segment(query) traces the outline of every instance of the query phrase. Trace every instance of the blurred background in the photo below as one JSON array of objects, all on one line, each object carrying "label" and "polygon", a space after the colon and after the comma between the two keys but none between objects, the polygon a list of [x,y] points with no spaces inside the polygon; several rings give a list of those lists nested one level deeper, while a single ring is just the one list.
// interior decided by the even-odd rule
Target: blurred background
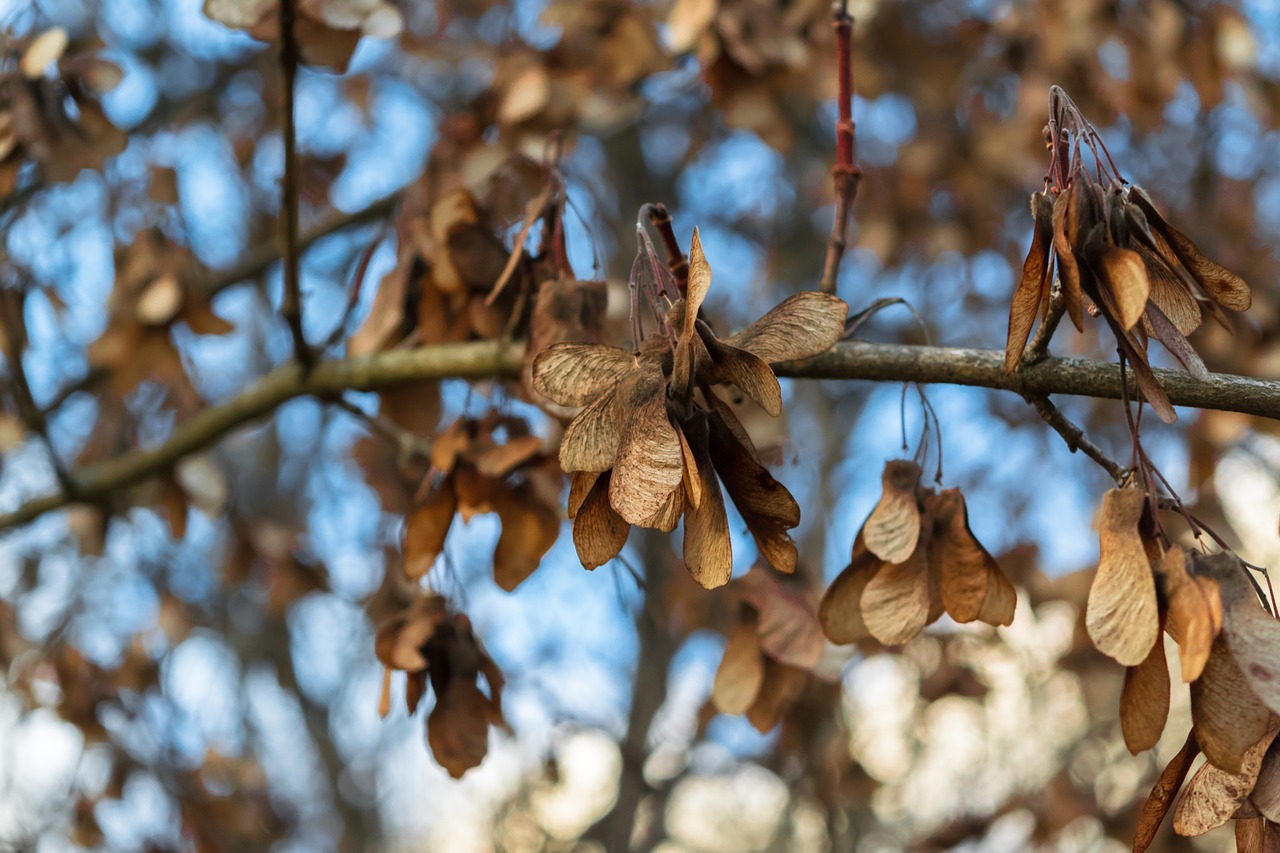
[{"label": "blurred background", "polygon": [[[589,573],[580,567],[567,526],[531,577],[510,593],[493,582],[494,514],[456,522],[424,583],[464,614],[507,680],[502,702],[510,731],[493,730],[484,764],[455,781],[431,759],[424,736],[425,709],[377,714],[382,675],[372,635],[406,600],[401,551],[406,500],[383,424],[429,437],[461,416],[516,415],[553,448],[557,427],[510,384],[453,382],[391,394],[347,394],[345,406],[299,398],[105,503],[60,509],[0,537],[0,850],[559,851],[1103,851],[1128,849],[1139,804],[1189,728],[1186,690],[1176,679],[1170,725],[1155,751],[1130,757],[1115,720],[1123,669],[1091,650],[1081,620],[1098,538],[1092,519],[1109,477],[1062,442],[1017,395],[947,386],[927,389],[940,423],[945,485],[964,488],[973,529],[1019,588],[1018,616],[1008,629],[938,624],[897,652],[830,647],[768,732],[709,707],[710,686],[738,607],[733,591],[701,592],[677,563],[678,538],[634,532],[621,558]],[[523,216],[494,182],[562,147],[567,258],[577,279],[608,281],[611,342],[624,345],[633,217],[644,202],[665,202],[684,248],[696,224],[716,279],[705,308],[721,329],[741,328],[791,293],[816,286],[831,225],[836,101],[831,7],[822,0],[510,0],[303,0],[297,98],[305,334],[339,358],[384,289],[414,268],[415,224],[450,187],[472,187],[509,249]],[[0,511],[59,488],[59,471],[155,445],[201,408],[226,400],[291,356],[275,234],[283,156],[271,0],[1,0],[0,186],[8,340],[0,437]],[[1000,349],[1031,226],[1026,199],[1043,185],[1048,87],[1061,84],[1096,125],[1124,176],[1148,188],[1174,224],[1254,286],[1254,306],[1232,335],[1211,323],[1194,338],[1211,370],[1280,379],[1280,4],[1105,0],[854,2],[857,153],[864,172],[838,292],[856,311],[880,297],[903,297],[920,313],[886,309],[858,330],[866,339]],[[879,496],[881,466],[920,432],[921,408],[896,384],[784,381],[785,416],[742,415],[758,447],[801,505],[799,578],[813,599],[846,564],[855,532]],[[1182,410],[1178,425],[1144,424],[1146,446],[1174,489],[1249,562],[1275,566],[1280,556],[1280,431],[1274,421]],[[1128,435],[1118,404],[1065,398],[1058,405],[1115,457],[1128,458]],[[1065,329],[1053,351],[1112,360],[1106,335]],[[1153,850],[1233,850],[1230,828],[1190,842],[1164,829]],[[736,573],[755,563],[754,543],[733,519]],[[48,422],[43,436],[21,415],[24,395]]]}]

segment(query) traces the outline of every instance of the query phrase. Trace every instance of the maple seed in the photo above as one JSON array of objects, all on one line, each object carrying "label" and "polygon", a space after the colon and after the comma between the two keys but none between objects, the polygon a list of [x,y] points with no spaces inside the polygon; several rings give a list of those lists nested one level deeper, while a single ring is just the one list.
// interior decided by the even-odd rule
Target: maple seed
[{"label": "maple seed", "polygon": [[[1050,123],[1045,132],[1051,162],[1044,191],[1033,194],[1031,204],[1035,227],[1020,279],[1011,301],[1004,367],[1011,373],[1018,367],[1037,313],[1047,312],[1055,264],[1065,311],[1078,331],[1083,331],[1084,311],[1103,318],[1114,334],[1123,359],[1131,364],[1141,393],[1162,420],[1172,422],[1176,415],[1148,363],[1148,338],[1157,338],[1189,373],[1205,381],[1209,371],[1186,337],[1199,325],[1205,310],[1222,319],[1222,309],[1246,311],[1252,302],[1249,287],[1240,277],[1204,257],[1192,240],[1166,222],[1144,190],[1123,180],[1096,131],[1062,89],[1055,86],[1050,91]],[[1081,156],[1084,149],[1092,152],[1093,164]]]},{"label": "maple seed", "polygon": [[1109,490],[1103,497],[1100,525],[1101,555],[1097,574],[1091,587],[1087,605],[1086,624],[1090,638],[1099,650],[1126,666],[1136,666],[1145,659],[1158,638],[1159,620],[1154,577],[1138,526],[1147,507],[1145,492],[1135,488]]}]

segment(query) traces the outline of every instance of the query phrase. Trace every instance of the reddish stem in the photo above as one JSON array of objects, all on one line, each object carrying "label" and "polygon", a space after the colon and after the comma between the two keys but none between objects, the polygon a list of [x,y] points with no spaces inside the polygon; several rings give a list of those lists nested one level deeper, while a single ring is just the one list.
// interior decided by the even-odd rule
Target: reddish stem
[{"label": "reddish stem", "polygon": [[832,172],[836,198],[835,218],[819,287],[822,292],[835,293],[838,270],[846,247],[846,237],[852,204],[855,199],[862,172],[855,162],[855,125],[852,115],[852,103],[854,87],[852,69],[852,18],[841,3],[835,7],[833,27],[836,33],[838,89],[837,156]]},{"label": "reddish stem", "polygon": [[676,282],[681,296],[687,295],[687,286],[689,269],[687,258],[682,252],[679,244],[674,234],[671,217],[664,204],[659,203],[649,206],[648,214],[650,221],[658,231],[668,257],[668,268]]}]

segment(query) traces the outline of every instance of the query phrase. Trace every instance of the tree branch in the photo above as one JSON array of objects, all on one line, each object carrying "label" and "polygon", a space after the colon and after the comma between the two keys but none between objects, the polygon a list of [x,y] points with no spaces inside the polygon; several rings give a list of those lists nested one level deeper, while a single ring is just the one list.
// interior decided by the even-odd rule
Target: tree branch
[{"label": "tree branch", "polygon": [[[263,417],[288,400],[306,395],[328,398],[348,390],[375,391],[422,380],[454,378],[518,378],[525,344],[519,341],[484,341],[433,346],[318,363],[308,374],[294,361],[279,367],[229,402],[201,411],[180,426],[159,447],[135,451],[73,472],[81,501],[95,501],[120,488],[137,484],[171,467],[176,461],[213,444],[237,427]],[[843,342],[817,357],[775,366],[781,377],[951,384],[1011,391],[1024,395],[1060,394],[1109,399],[1122,399],[1119,365],[1075,358],[1047,358],[1012,375],[1005,373],[1003,351],[874,343]],[[1205,383],[1179,371],[1156,369],[1154,373],[1174,405],[1240,413],[1280,420],[1280,380],[1265,380],[1222,374]],[[71,502],[62,494],[51,494],[32,500],[0,518],[0,529],[21,525]],[[1130,396],[1138,393],[1130,373]]]},{"label": "tree branch", "polygon": [[838,271],[846,246],[848,223],[862,174],[855,162],[855,125],[852,115],[852,104],[854,88],[852,73],[852,34],[853,18],[847,13],[845,0],[840,0],[833,8],[833,27],[836,33],[838,90],[837,104],[838,118],[836,130],[837,142],[837,157],[832,172],[836,196],[835,215],[819,287],[821,292],[832,293],[836,290]]},{"label": "tree branch", "polygon": [[1083,430],[1069,419],[1044,395],[1028,394],[1026,398],[1043,420],[1061,436],[1072,453],[1081,451],[1105,470],[1118,485],[1123,485],[1129,477],[1129,470],[1109,456],[1086,436]]},{"label": "tree branch", "polygon": [[284,155],[280,217],[281,253],[284,269],[284,289],[281,311],[289,327],[293,340],[295,357],[303,366],[304,370],[310,368],[314,360],[313,354],[306,342],[302,322],[298,238],[298,191],[295,115],[295,84],[298,62],[298,48],[294,27],[296,11],[296,0],[278,0],[281,80],[281,115]]}]

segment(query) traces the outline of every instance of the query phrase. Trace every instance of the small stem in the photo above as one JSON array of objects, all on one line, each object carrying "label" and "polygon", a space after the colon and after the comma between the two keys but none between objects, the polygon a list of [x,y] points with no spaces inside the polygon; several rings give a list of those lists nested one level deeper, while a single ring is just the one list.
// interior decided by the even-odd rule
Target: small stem
[{"label": "small stem", "polygon": [[1110,457],[1087,437],[1082,429],[1070,420],[1050,402],[1047,396],[1029,394],[1023,396],[1036,410],[1040,417],[1062,437],[1071,452],[1081,451],[1105,470],[1118,485],[1122,486],[1129,478],[1129,470]]},{"label": "small stem", "polygon": [[14,290],[5,290],[0,296],[0,321],[2,321],[6,346],[5,355],[9,363],[13,396],[19,416],[28,429],[38,437],[45,448],[55,474],[63,493],[68,500],[76,500],[80,492],[77,481],[72,474],[63,464],[49,435],[45,414],[35,403],[25,371],[22,355],[23,346],[27,338],[23,312],[23,297]]},{"label": "small stem", "polygon": [[281,253],[284,269],[284,291],[281,312],[289,326],[293,340],[295,356],[306,372],[314,362],[314,356],[305,340],[302,323],[298,241],[298,197],[299,193],[297,169],[295,115],[295,83],[298,61],[298,48],[294,26],[296,14],[296,0],[279,0],[278,7],[280,38],[281,96],[281,116],[284,151],[284,160],[281,190]]},{"label": "small stem", "polygon": [[1055,282],[1051,288],[1049,306],[1045,317],[1022,356],[1020,365],[1032,365],[1040,361],[1047,355],[1049,343],[1059,324],[1065,311],[1065,304],[1059,283]]},{"label": "small stem", "polygon": [[842,1],[833,8],[837,50],[838,100],[838,119],[836,131],[837,151],[836,163],[832,170],[836,199],[835,215],[819,289],[826,293],[835,293],[838,271],[846,246],[846,238],[852,204],[855,199],[862,172],[855,162],[855,125],[852,115],[852,103],[854,87],[852,68],[852,30],[853,20],[845,8]]},{"label": "small stem", "polygon": [[668,257],[668,267],[678,287],[682,297],[686,295],[689,269],[687,258],[682,252],[674,233],[670,215],[664,204],[658,203],[646,206],[649,219],[658,231]]}]

